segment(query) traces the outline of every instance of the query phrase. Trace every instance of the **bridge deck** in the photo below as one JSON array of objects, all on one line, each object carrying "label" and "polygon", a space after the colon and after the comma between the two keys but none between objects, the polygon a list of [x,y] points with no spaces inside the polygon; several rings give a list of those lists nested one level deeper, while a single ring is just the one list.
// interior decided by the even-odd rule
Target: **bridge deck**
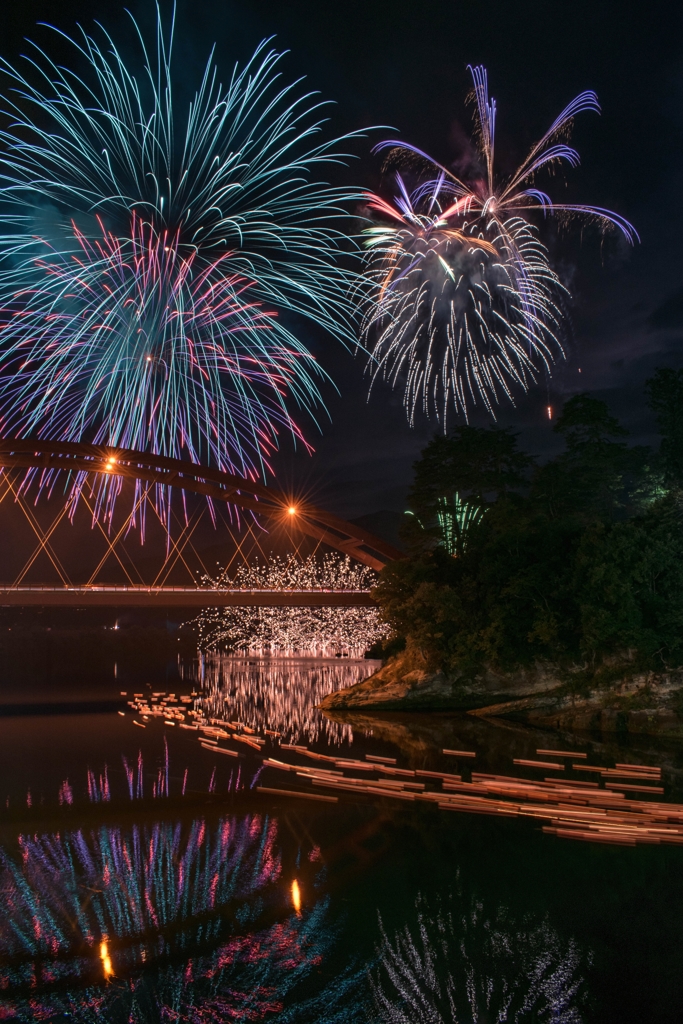
[{"label": "bridge deck", "polygon": [[0,586],[0,607],[54,606],[69,607],[181,607],[190,608],[255,606],[270,607],[371,607],[376,606],[368,592],[312,590],[301,591],[249,590],[215,590],[206,588],[109,586],[78,587],[21,585],[17,587]]}]

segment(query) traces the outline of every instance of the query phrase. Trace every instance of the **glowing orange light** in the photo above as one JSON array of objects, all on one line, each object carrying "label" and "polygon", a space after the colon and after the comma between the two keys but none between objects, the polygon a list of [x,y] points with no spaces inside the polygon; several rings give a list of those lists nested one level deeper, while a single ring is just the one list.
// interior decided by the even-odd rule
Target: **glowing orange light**
[{"label": "glowing orange light", "polygon": [[100,958],[102,963],[105,979],[109,979],[113,974],[113,968],[111,959],[108,952],[108,944],[106,940],[103,940],[100,944]]},{"label": "glowing orange light", "polygon": [[550,420],[552,419],[552,408],[551,406],[547,406],[547,412],[549,421]]},{"label": "glowing orange light", "polygon": [[291,505],[288,509],[288,514],[291,516],[295,515],[297,511],[296,507],[292,506]]},{"label": "glowing orange light", "polygon": [[300,888],[297,880],[295,879],[292,883],[291,888],[292,904],[296,913],[299,914],[301,907],[301,897]]}]

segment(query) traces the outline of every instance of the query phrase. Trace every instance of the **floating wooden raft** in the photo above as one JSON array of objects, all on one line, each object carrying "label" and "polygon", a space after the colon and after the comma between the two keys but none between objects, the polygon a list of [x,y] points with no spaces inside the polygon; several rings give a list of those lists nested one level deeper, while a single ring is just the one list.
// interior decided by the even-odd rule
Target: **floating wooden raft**
[{"label": "floating wooden raft", "polygon": [[323,802],[334,803],[338,803],[338,798],[326,795],[316,794],[299,791],[294,791],[271,787],[257,786],[257,791],[263,793],[288,797],[301,798]]},{"label": "floating wooden raft", "polygon": [[562,764],[525,759],[514,759],[513,763],[517,765],[547,769],[545,770],[552,769],[560,771],[564,770],[565,766]]},{"label": "floating wooden raft", "polygon": [[[280,748],[318,762],[315,766],[291,764],[271,757],[263,757],[263,767],[295,774],[296,778],[319,789],[411,802],[425,801],[445,811],[532,818],[541,821],[543,831],[563,838],[628,846],[665,843],[683,845],[683,805],[630,797],[635,792],[654,796],[662,794],[661,769],[655,766],[619,763],[614,768],[574,763],[571,769],[600,775],[603,783],[546,777],[543,781],[473,771],[470,783],[453,773],[396,767],[396,759],[368,754],[364,760],[321,754],[297,744],[281,744]],[[266,741],[240,722],[222,723],[234,730],[229,734],[213,722],[212,726],[199,725],[198,738],[204,749],[235,758],[239,752],[218,746],[218,739],[230,738],[260,751]],[[537,755],[563,758],[562,764],[529,759],[515,759],[513,763],[528,767],[565,771],[565,759],[587,759],[581,752],[538,749]],[[339,797],[300,789],[258,786],[258,793],[335,804]],[[475,752],[443,749],[444,755],[475,758]],[[138,701],[129,702],[139,713],[143,707],[138,694]],[[133,725],[145,728],[144,724],[133,719]],[[268,736],[277,736],[272,730],[264,730]]]},{"label": "floating wooden raft", "polygon": [[218,747],[217,745],[212,745],[207,743],[201,742],[200,744],[204,749],[212,751],[212,752],[234,757],[239,757],[239,752],[231,750],[227,748]]},{"label": "floating wooden raft", "polygon": [[[577,840],[632,846],[639,844],[683,844],[683,805],[628,798],[633,791],[656,795],[662,792],[661,786],[635,785],[623,780],[642,777],[642,766],[620,764],[614,769],[587,765],[575,766],[601,774],[606,779],[604,790],[595,782],[546,778],[543,782],[510,776],[472,772],[472,782],[463,782],[460,776],[447,773],[393,768],[378,761],[371,763],[338,758],[334,764],[344,770],[334,776],[329,769],[287,764],[268,757],[263,766],[295,773],[304,782],[308,781],[317,789],[410,802],[428,802],[442,810],[513,817],[525,817],[541,821],[543,832]],[[352,777],[346,773],[368,769],[390,778],[378,779]],[[647,781],[657,782],[661,772],[652,767]],[[544,762],[530,761],[532,767],[546,767]],[[303,795],[305,791],[287,791],[290,796]],[[548,767],[564,769],[564,765],[548,765]],[[297,753],[311,753],[302,748]],[[427,784],[441,789],[427,789]],[[575,751],[566,755],[575,758]]]},{"label": "floating wooden raft", "polygon": [[556,756],[570,758],[587,758],[588,754],[584,753],[572,751],[566,751],[546,749],[536,749],[536,755],[552,756]]}]

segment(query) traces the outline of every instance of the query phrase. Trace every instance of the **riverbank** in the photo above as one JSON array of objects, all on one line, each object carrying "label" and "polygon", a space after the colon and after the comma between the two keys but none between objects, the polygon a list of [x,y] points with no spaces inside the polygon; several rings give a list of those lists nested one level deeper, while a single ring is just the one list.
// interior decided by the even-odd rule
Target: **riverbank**
[{"label": "riverbank", "polygon": [[429,671],[420,665],[419,656],[404,651],[363,682],[328,695],[319,706],[325,712],[364,711],[466,711],[475,716],[502,718],[555,729],[618,731],[654,735],[683,736],[683,670],[657,672],[640,669],[626,656],[620,662],[613,658],[590,670],[584,665],[562,670],[558,666],[537,664],[530,668],[505,673],[487,669],[473,678],[466,679],[457,675]]}]

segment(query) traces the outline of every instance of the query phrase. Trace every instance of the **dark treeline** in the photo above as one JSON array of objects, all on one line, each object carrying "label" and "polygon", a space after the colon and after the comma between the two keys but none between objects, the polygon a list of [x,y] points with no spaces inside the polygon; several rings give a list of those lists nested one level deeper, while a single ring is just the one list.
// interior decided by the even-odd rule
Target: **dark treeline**
[{"label": "dark treeline", "polygon": [[583,661],[593,665],[626,655],[640,664],[661,668],[683,664],[683,371],[659,370],[647,384],[649,402],[657,417],[662,439],[659,451],[629,445],[626,432],[603,403],[585,394],[569,399],[554,427],[565,443],[561,455],[541,465],[518,449],[516,436],[508,429],[460,426],[449,437],[435,437],[416,464],[405,538],[410,557],[385,568],[375,593],[399,641],[420,654],[429,667],[474,674],[484,663],[506,670],[543,660],[566,665]]}]

